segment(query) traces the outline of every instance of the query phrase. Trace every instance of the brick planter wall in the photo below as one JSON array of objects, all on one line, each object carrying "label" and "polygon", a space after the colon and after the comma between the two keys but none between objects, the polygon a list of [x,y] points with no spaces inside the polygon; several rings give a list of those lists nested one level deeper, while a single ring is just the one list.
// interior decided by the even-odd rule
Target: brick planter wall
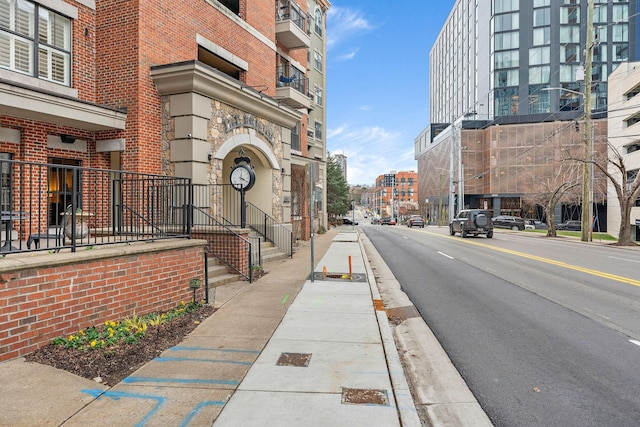
[{"label": "brick planter wall", "polygon": [[[100,247],[93,250],[81,250],[75,253],[46,254],[9,257],[0,260],[0,362],[27,354],[48,343],[55,337],[66,336],[88,327],[101,324],[108,320],[119,320],[133,314],[142,315],[169,310],[176,307],[182,300],[188,301],[193,298],[193,290],[189,288],[189,281],[193,278],[200,278],[204,282],[204,270],[203,241],[189,240],[174,240],[136,245],[111,247]],[[204,299],[204,285],[196,291],[196,299]]]},{"label": "brick planter wall", "polygon": [[212,256],[217,256],[230,264],[236,266],[244,274],[249,274],[249,247],[246,241],[237,238],[238,234],[246,239],[249,237],[249,229],[233,228],[237,234],[230,233],[224,230],[221,230],[215,227],[194,227],[192,230],[192,237],[196,239],[202,239],[207,241],[206,249],[208,254]]}]

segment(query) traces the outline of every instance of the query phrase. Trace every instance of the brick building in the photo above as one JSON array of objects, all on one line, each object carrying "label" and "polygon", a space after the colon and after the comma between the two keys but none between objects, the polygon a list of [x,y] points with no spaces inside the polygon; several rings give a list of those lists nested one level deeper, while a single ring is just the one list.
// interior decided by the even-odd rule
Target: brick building
[{"label": "brick building", "polygon": [[[325,15],[330,3],[322,1],[298,4],[287,0],[205,0],[124,2],[111,0],[7,0],[0,3],[0,156],[8,159],[190,177],[197,185],[228,184],[230,171],[237,157],[249,157],[256,176],[255,186],[246,194],[247,200],[282,223],[292,223],[294,201],[305,207],[308,193],[297,194],[291,179],[313,161],[323,167],[324,141],[315,137],[313,153],[309,151],[308,133],[300,130],[307,128],[311,103],[308,72],[312,25],[325,26]],[[49,216],[54,218],[61,207],[55,203],[57,192],[65,186],[53,175],[47,190]],[[309,233],[308,208],[300,214],[306,237]],[[324,27],[314,32],[316,43],[323,42]],[[319,118],[313,124],[321,137],[324,124]],[[224,203],[225,196],[209,203]],[[324,80],[316,86],[324,89]]]},{"label": "brick building", "polygon": [[396,172],[394,171],[388,174],[379,175],[376,179],[373,190],[373,207],[376,213],[382,216],[392,216],[401,218],[407,215],[420,213],[420,206],[418,200],[418,174],[414,171],[402,171]]}]

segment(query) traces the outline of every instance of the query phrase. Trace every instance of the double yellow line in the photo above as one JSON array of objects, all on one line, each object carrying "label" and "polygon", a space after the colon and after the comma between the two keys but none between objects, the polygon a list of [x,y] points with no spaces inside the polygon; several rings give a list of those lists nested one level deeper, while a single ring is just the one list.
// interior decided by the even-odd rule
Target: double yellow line
[{"label": "double yellow line", "polygon": [[[488,245],[468,240],[465,240],[465,243],[490,249],[496,251],[526,258],[548,264],[572,270],[615,281],[640,287],[640,280],[633,279],[596,270],[586,268],[546,258],[520,252]],[[445,236],[435,233],[427,233],[429,234],[449,239],[455,238],[451,236]]]}]

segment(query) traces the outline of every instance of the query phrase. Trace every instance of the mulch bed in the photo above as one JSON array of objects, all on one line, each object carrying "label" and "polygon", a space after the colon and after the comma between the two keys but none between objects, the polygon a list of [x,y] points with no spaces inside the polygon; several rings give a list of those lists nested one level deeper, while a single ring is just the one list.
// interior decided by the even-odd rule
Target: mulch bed
[{"label": "mulch bed", "polygon": [[49,365],[89,379],[93,379],[107,386],[114,386],[146,363],[158,356],[165,350],[178,344],[205,319],[214,312],[213,306],[203,306],[198,311],[189,313],[158,326],[148,326],[146,333],[138,342],[131,344],[123,343],[103,349],[79,350],[58,345],[49,344],[25,356],[27,361]]}]

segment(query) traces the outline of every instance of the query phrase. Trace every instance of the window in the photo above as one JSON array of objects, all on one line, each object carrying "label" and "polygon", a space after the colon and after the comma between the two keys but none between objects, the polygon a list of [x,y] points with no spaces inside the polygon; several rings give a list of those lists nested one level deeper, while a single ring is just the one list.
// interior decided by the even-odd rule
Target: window
[{"label": "window", "polygon": [[564,44],[565,43],[580,43],[580,26],[562,26],[560,29],[560,42]]},{"label": "window", "polygon": [[529,84],[536,84],[549,83],[550,68],[547,64],[547,66],[534,67],[530,67],[529,72]]},{"label": "window", "polygon": [[513,11],[517,11],[519,8],[519,0],[494,0],[494,13],[501,13]]},{"label": "window", "polygon": [[510,88],[496,89],[494,92],[494,108],[496,116],[505,116],[515,114],[517,114],[518,110],[518,87]]},{"label": "window", "polygon": [[534,19],[533,21],[534,27],[545,26],[550,25],[550,8],[542,8],[540,9],[535,9],[534,12]]},{"label": "window", "polygon": [[624,120],[626,127],[629,127],[639,122],[640,122],[640,113],[638,113]]},{"label": "window", "polygon": [[615,42],[627,42],[629,41],[628,34],[628,24],[616,24],[618,25],[613,25],[612,30],[612,41]]},{"label": "window", "polygon": [[629,56],[628,55],[628,45],[626,44],[614,44],[613,47],[613,61],[619,61],[623,62],[628,61]]},{"label": "window", "polygon": [[549,6],[550,4],[550,0],[534,0],[533,3],[534,8],[539,7],[545,6]]},{"label": "window", "polygon": [[635,86],[630,90],[626,93],[624,95],[625,100],[628,100],[633,98],[639,94],[640,94],[640,84],[639,84]]},{"label": "window", "polygon": [[301,151],[300,136],[300,122],[297,122],[294,128],[291,129],[291,150],[299,152]]},{"label": "window", "polygon": [[547,87],[547,85],[531,85],[529,88],[529,111],[531,114],[542,113],[546,113],[550,112],[550,104],[549,99],[550,95],[549,91],[540,90]]},{"label": "window", "polygon": [[517,50],[510,51],[495,52],[495,69],[510,68],[514,68],[519,66],[519,56]]},{"label": "window", "polygon": [[560,59],[561,63],[579,62],[579,55],[580,49],[579,45],[561,45],[560,48]]},{"label": "window", "polygon": [[315,86],[314,89],[314,102],[319,105],[323,105],[323,91],[321,87],[317,86]]},{"label": "window", "polygon": [[560,82],[576,82],[577,72],[580,66],[578,65],[560,65],[560,71],[559,78]]},{"label": "window", "polygon": [[542,27],[540,28],[535,28],[533,31],[533,44],[537,46],[542,45],[550,45],[550,27]]},{"label": "window", "polygon": [[575,5],[568,7],[562,7],[560,10],[560,24],[578,24],[580,21],[580,12],[579,5]]},{"label": "window", "polygon": [[638,142],[631,144],[626,146],[626,152],[627,154],[638,151],[640,150],[640,143]]},{"label": "window", "polygon": [[322,55],[320,52],[316,51],[314,51],[314,66],[316,70],[321,71],[323,70],[323,66]]},{"label": "window", "polygon": [[322,124],[321,122],[315,121],[314,123],[315,137],[316,139],[321,140],[322,140]]},{"label": "window", "polygon": [[628,20],[628,5],[615,5],[613,6],[612,15],[612,21],[615,22],[627,22]]},{"label": "window", "polygon": [[494,31],[499,32],[505,31],[516,30],[519,28],[519,13],[512,13],[510,14],[498,15],[494,17]]},{"label": "window", "polygon": [[316,34],[320,37],[324,36],[323,35],[323,20],[322,11],[318,8],[316,8],[314,16],[314,30]]},{"label": "window", "polygon": [[239,2],[240,4],[239,0],[218,0],[219,2],[220,3],[233,12],[234,14],[239,15],[240,13]]},{"label": "window", "polygon": [[0,206],[2,211],[11,211],[12,209],[11,191],[12,187],[12,164],[4,161],[12,159],[12,154],[8,153],[0,152]]},{"label": "window", "polygon": [[515,70],[501,70],[495,72],[495,87],[516,86],[519,84],[519,72],[516,68]]},{"label": "window", "polygon": [[533,48],[529,49],[529,65],[550,64],[550,49],[548,46],[546,47]]},{"label": "window", "polygon": [[495,34],[495,51],[504,50],[518,48],[519,46],[519,36],[518,32],[510,32],[506,33]]},{"label": "window", "polygon": [[0,5],[0,67],[6,69],[64,85],[71,86],[71,20],[39,5],[25,0],[1,0]]}]

